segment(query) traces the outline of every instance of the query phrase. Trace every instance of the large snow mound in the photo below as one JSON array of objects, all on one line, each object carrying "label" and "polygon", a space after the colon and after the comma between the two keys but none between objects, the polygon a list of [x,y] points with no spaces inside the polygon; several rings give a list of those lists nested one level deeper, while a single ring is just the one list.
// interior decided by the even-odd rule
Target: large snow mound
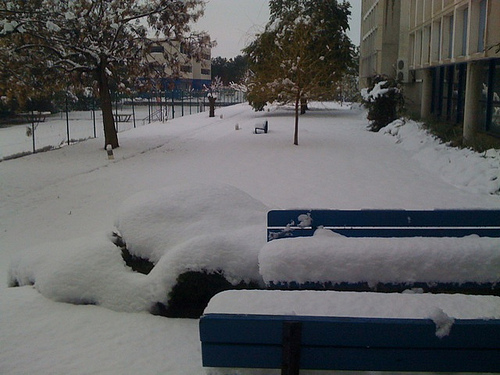
[{"label": "large snow mound", "polygon": [[415,282],[438,283],[458,283],[473,282],[494,284],[500,282],[500,239],[481,237],[475,235],[459,238],[412,237],[408,238],[354,238],[341,236],[327,229],[317,229],[313,237],[301,237],[275,240],[268,243],[262,248],[259,257],[260,271],[266,283],[292,282],[303,283],[309,282],[358,283],[365,282],[372,286],[382,283],[411,283]]}]

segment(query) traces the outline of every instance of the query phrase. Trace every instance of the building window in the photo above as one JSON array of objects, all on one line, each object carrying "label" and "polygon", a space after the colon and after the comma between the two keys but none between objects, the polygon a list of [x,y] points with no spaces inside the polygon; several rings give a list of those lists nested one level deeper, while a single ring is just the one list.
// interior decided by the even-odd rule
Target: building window
[{"label": "building window", "polygon": [[411,35],[410,33],[409,46],[409,55],[410,53],[409,60],[409,65],[410,67],[414,67],[415,65],[415,35],[413,32]]},{"label": "building window", "polygon": [[444,18],[444,22],[442,39],[442,59],[451,58],[453,51],[454,24],[454,19],[453,14]]},{"label": "building window", "polygon": [[496,60],[495,68],[491,70],[491,82],[493,82],[491,92],[491,119],[488,125],[488,130],[496,134],[500,134],[500,60]]},{"label": "building window", "polygon": [[433,22],[432,31],[432,56],[431,61],[437,61],[441,59],[441,22],[439,21],[434,23]]},{"label": "building window", "polygon": [[432,96],[431,105],[431,112],[437,117],[452,123],[461,123],[463,120],[465,100],[466,68],[466,63],[453,65],[436,67],[431,70],[433,78]]},{"label": "building window", "polygon": [[209,69],[203,69],[202,67],[201,72],[201,74],[204,75],[209,75],[211,74],[211,70]]},{"label": "building window", "polygon": [[423,35],[422,30],[418,30],[416,35],[415,54],[415,62],[417,66],[421,66],[423,64],[422,57],[422,33]]},{"label": "building window", "polygon": [[432,79],[432,92],[431,109],[431,113],[438,118],[440,118],[442,114],[443,104],[444,80],[444,75],[445,67],[436,67],[431,69]]},{"label": "building window", "polygon": [[424,9],[424,5],[423,0],[419,0],[417,1],[416,16],[416,26],[421,25],[423,21]]},{"label": "building window", "polygon": [[150,48],[150,52],[153,53],[163,53],[164,51],[164,47],[160,45],[152,45]]},{"label": "building window", "polygon": [[192,66],[190,65],[182,65],[180,68],[181,71],[187,73],[191,73],[192,71]]},{"label": "building window", "polygon": [[455,76],[454,80],[453,93],[452,102],[453,100],[452,111],[452,121],[454,118],[456,123],[460,123],[463,121],[464,113],[465,101],[466,79],[467,70],[466,68],[467,64],[466,63],[456,65]]},{"label": "building window", "polygon": [[430,61],[431,57],[430,52],[431,54],[431,26],[429,25],[424,27],[423,33],[422,48],[422,63],[427,65]]},{"label": "building window", "polygon": [[487,11],[486,6],[486,0],[481,0],[479,4],[479,22],[478,39],[478,43],[477,52],[481,52],[484,51],[484,43],[486,24],[486,15]]},{"label": "building window", "polygon": [[446,120],[449,121],[452,119],[453,97],[453,87],[455,72],[455,66],[447,66],[444,78],[444,85],[443,92],[444,96],[443,99],[443,103],[446,108],[442,110],[446,112]]},{"label": "building window", "polygon": [[415,28],[416,24],[416,0],[411,0],[409,16],[410,17],[409,22],[409,28],[411,29]]},{"label": "building window", "polygon": [[481,119],[486,131],[500,136],[500,59],[493,59],[486,64],[483,71],[482,88],[480,104],[482,118]]},{"label": "building window", "polygon": [[468,13],[468,8],[463,9],[462,18],[462,41],[461,52],[461,56],[466,56],[467,54],[467,49],[468,29],[468,17],[469,11]]}]

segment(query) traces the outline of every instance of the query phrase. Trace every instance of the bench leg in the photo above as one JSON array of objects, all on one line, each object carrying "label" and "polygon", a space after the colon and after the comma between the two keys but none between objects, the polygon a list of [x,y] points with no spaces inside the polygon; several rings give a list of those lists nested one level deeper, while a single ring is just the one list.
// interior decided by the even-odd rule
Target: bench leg
[{"label": "bench leg", "polygon": [[285,321],[283,324],[283,338],[282,361],[282,368],[281,375],[299,375],[300,363],[300,355],[301,333],[301,323],[296,321]]}]

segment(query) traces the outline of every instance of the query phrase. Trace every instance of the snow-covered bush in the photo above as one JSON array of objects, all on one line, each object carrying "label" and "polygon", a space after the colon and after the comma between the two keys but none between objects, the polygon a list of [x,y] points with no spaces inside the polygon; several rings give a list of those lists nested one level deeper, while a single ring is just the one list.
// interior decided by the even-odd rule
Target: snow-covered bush
[{"label": "snow-covered bush", "polygon": [[222,291],[238,289],[252,289],[261,288],[261,285],[255,282],[249,283],[242,281],[236,285],[231,284],[224,276],[223,271],[215,272],[202,271],[190,271],[180,274],[175,285],[168,296],[168,306],[161,303],[156,304],[156,310],[152,313],[174,318],[199,318],[213,296]]},{"label": "snow-covered bush", "polygon": [[376,132],[393,121],[400,117],[404,109],[405,102],[403,93],[397,81],[386,76],[378,75],[372,78],[372,83],[369,88],[362,89],[361,93],[364,106],[368,109],[368,119],[370,122],[369,129]]}]

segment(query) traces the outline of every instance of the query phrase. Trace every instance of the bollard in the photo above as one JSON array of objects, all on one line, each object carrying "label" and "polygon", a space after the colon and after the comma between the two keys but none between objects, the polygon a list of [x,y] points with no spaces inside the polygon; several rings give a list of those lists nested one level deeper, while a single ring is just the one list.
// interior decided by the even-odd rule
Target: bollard
[{"label": "bollard", "polygon": [[107,154],[108,156],[108,160],[113,160],[114,158],[112,146],[109,143],[106,147]]}]

